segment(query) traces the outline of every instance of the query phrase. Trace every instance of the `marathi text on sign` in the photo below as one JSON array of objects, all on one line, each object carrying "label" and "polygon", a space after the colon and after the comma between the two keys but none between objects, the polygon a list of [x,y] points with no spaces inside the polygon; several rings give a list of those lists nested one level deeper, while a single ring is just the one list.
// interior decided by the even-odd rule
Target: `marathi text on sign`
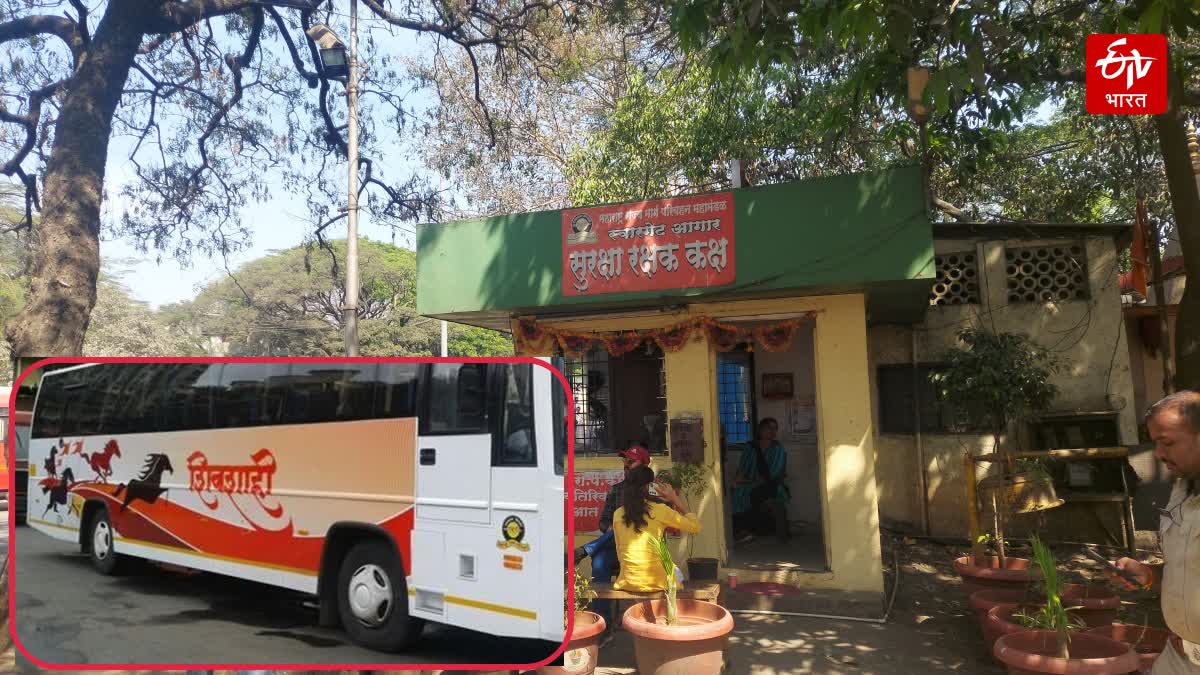
[{"label": "marathi text on sign", "polygon": [[611,487],[623,479],[623,471],[617,470],[596,471],[576,470],[574,490],[575,511],[574,515],[575,529],[577,533],[597,532],[599,528],[599,518],[606,498]]},{"label": "marathi text on sign", "polygon": [[587,295],[605,293],[727,285],[735,280],[733,198],[731,192],[625,205],[563,211],[564,243],[564,295]]}]

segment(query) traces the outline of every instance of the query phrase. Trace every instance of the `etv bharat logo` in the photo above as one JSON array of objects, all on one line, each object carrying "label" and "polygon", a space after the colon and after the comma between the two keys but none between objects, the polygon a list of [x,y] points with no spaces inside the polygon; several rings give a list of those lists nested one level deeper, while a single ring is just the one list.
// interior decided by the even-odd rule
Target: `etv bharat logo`
[{"label": "etv bharat logo", "polygon": [[1167,44],[1164,34],[1129,34],[1125,35],[1093,34],[1086,39],[1086,107],[1090,114],[1160,114],[1166,111],[1166,92]]}]

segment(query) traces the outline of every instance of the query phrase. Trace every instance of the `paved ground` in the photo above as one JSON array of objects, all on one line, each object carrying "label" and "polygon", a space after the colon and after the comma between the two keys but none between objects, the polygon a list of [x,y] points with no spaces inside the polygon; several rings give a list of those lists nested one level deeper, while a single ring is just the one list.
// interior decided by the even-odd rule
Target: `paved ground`
[{"label": "paved ground", "polygon": [[[888,591],[893,584],[892,550],[897,552],[901,584],[887,625],[793,617],[737,614],[730,644],[734,675],[777,675],[799,673],[825,673],[833,675],[881,675],[931,673],[960,673],[1000,675],[1006,671],[984,650],[983,641],[963,598],[950,562],[966,548],[885,536],[883,540]],[[136,627],[136,650],[156,645],[160,650],[175,640],[176,648],[208,653],[207,645],[231,645],[238,649],[260,649],[253,662],[295,662],[299,654],[331,655],[318,663],[354,662],[341,656],[352,652],[336,632],[315,629],[301,610],[264,610],[264,594],[237,582],[155,577],[134,578],[107,586],[109,579],[92,573],[85,560],[47,550],[39,556],[33,550],[19,553],[18,565],[27,555],[34,563],[60,570],[52,573],[73,591],[62,594],[68,598],[93,597],[86,630],[94,635],[80,636],[77,628],[74,644],[90,649],[114,635],[129,635]],[[38,606],[28,608],[29,617],[42,616],[42,628],[26,638],[22,608],[37,598],[22,586],[18,567],[18,633],[28,643],[53,643],[45,635],[64,635],[65,612]],[[600,652],[597,675],[628,675],[636,672],[633,642],[627,633],[618,632],[615,640]],[[1095,581],[1098,569],[1075,546],[1054,547],[1068,582]],[[1119,620],[1162,626],[1157,597],[1149,594],[1124,594],[1127,601]],[[463,650],[488,641],[456,630],[434,635],[431,654],[461,654]],[[119,616],[126,631],[96,623],[103,617]],[[0,654],[0,672],[10,672],[12,661]],[[110,596],[117,601],[102,612],[97,606]],[[79,592],[80,578],[91,584]],[[171,607],[179,616],[166,613],[163,606]],[[141,671],[122,671],[134,675],[149,675]],[[120,603],[135,605],[136,613]]]},{"label": "paved ground", "polygon": [[316,627],[316,610],[305,605],[306,595],[209,574],[188,576],[144,566],[125,576],[107,577],[97,573],[77,548],[21,526],[14,536],[16,607],[13,619],[20,643],[34,656],[52,663],[129,664],[163,663],[186,664],[239,663],[271,664],[474,663],[534,663],[544,658],[555,648],[539,642],[504,639],[460,629],[428,625],[420,645],[412,652],[399,657],[371,651],[351,644],[339,630]]}]

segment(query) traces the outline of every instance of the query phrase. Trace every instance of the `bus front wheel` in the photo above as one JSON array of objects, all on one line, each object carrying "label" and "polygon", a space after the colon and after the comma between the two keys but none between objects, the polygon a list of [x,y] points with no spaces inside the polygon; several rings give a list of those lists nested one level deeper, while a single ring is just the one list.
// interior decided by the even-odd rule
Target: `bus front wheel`
[{"label": "bus front wheel", "polygon": [[94,511],[88,522],[86,539],[89,556],[94,567],[103,574],[112,575],[118,572],[122,562],[122,556],[115,551],[114,542],[114,532],[107,508],[101,507]]},{"label": "bus front wheel", "polygon": [[364,647],[389,652],[400,651],[412,645],[420,634],[424,622],[409,615],[406,583],[402,565],[392,546],[387,542],[376,538],[357,543],[349,550],[340,567],[338,578],[338,607],[342,625],[352,639]]}]

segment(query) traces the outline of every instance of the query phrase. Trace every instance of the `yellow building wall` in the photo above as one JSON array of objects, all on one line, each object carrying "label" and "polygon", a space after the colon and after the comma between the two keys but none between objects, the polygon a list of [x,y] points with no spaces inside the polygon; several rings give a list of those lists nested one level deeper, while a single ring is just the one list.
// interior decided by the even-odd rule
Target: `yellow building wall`
[{"label": "yellow building wall", "polygon": [[[788,580],[809,587],[878,592],[884,591],[879,534],[878,497],[875,475],[875,457],[868,364],[865,297],[861,294],[696,304],[674,313],[631,314],[546,323],[553,327],[584,332],[602,332],[656,328],[672,325],[690,317],[707,316],[716,318],[752,320],[815,310],[814,353],[822,479],[822,518],[828,573],[788,573]],[[702,532],[693,539],[690,555],[697,557],[715,557],[727,563],[723,494],[717,481],[720,474],[719,415],[716,385],[716,354],[706,339],[689,341],[681,350],[664,354],[668,417],[700,415],[704,418],[705,464],[710,468],[710,489],[690,504],[702,522]],[[617,457],[576,457],[576,469],[618,469],[622,464]],[[683,568],[689,540],[684,536],[673,545],[677,563]],[[655,456],[653,466],[656,471],[670,467],[670,460]],[[577,536],[576,546],[592,540],[594,536]],[[744,573],[738,573],[740,581],[754,580]]]}]

